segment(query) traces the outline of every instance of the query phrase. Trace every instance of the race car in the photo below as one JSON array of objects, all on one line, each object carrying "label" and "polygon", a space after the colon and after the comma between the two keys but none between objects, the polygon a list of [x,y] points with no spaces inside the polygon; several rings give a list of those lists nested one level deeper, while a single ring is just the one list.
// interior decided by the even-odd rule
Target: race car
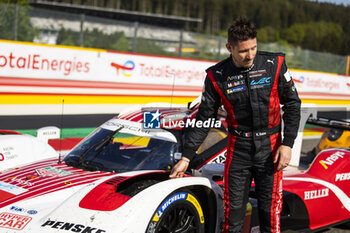
[{"label": "race car", "polygon": [[15,131],[5,130],[0,130],[0,175],[3,170],[24,164],[47,158],[56,157],[58,158],[58,152],[56,151],[50,146],[46,143],[50,139],[54,139],[59,138],[59,128],[50,126],[52,127],[44,127],[37,130],[37,137],[30,135],[22,134]]},{"label": "race car", "polygon": [[305,159],[311,160],[321,151],[328,148],[342,147],[343,148],[350,148],[350,123],[349,121],[329,119],[327,118],[312,118],[307,120],[307,123],[319,126],[326,127],[318,144],[310,151],[308,153]]},{"label": "race car", "polygon": [[[225,158],[227,139],[226,125],[224,121],[225,113],[221,108],[218,113],[218,119],[207,123],[212,127],[207,137],[197,152],[198,156],[192,161],[184,179],[169,179],[169,173],[174,165],[181,156],[183,141],[189,125],[195,124],[194,118],[198,110],[199,101],[195,100],[185,108],[155,104],[122,112],[116,117],[104,123],[73,148],[63,160],[59,157],[43,159],[7,170],[0,175],[0,232],[48,232],[79,232],[148,233],[173,232],[220,233],[223,219],[222,184],[223,165]],[[299,134],[293,153],[293,164],[285,170],[283,192],[284,196],[281,217],[281,230],[315,230],[350,221],[350,152],[349,148],[328,149],[319,153],[309,167],[297,166],[300,160],[300,139]],[[259,228],[254,187],[252,187],[245,219],[244,232],[258,232]],[[300,123],[305,124],[310,112],[302,111],[304,115]]]}]

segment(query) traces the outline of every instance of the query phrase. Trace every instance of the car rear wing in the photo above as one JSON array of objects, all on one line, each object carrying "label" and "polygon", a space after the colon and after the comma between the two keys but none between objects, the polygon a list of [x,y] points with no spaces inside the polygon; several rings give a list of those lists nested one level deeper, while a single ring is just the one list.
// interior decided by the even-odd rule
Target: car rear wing
[{"label": "car rear wing", "polygon": [[343,130],[349,130],[350,132],[350,122],[348,121],[338,120],[326,118],[316,117],[309,117],[307,121],[308,124],[312,124],[315,125],[329,128],[333,128]]}]

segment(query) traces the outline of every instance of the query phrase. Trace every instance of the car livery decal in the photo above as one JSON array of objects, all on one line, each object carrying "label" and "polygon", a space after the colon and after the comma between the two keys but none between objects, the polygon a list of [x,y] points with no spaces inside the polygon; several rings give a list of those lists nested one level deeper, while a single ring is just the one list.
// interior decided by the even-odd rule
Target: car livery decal
[{"label": "car livery decal", "polygon": [[[46,194],[77,186],[91,183],[103,177],[114,176],[114,173],[96,171],[92,172],[70,167],[64,164],[57,164],[57,159],[52,159],[25,166],[18,170],[14,170],[4,174],[0,174],[0,208],[23,200],[32,198]],[[64,173],[65,175],[59,177],[59,173],[54,176],[39,176],[35,171],[35,169],[42,169],[53,166],[55,171],[60,170],[61,175]],[[31,177],[38,176],[37,179],[26,179],[27,176]],[[17,182],[19,181],[27,181],[25,182]],[[29,183],[33,185],[28,185]]]},{"label": "car livery decal", "polygon": [[164,202],[163,203],[156,212],[152,220],[156,222],[160,221],[159,220],[159,219],[165,211],[169,206],[177,201],[181,200],[185,200],[187,197],[187,193],[179,193],[170,197]]},{"label": "car livery decal", "polygon": [[31,217],[15,214],[3,212],[1,213],[0,214],[0,228],[6,228],[14,230],[23,230],[25,227],[32,219]]},{"label": "car livery decal", "polygon": [[304,191],[304,200],[316,199],[329,196],[329,189],[327,188],[323,189],[320,189],[308,191]]},{"label": "car livery decal", "polygon": [[57,221],[48,220],[43,224],[40,226],[45,228],[49,227],[51,228],[63,230],[67,231],[78,232],[83,232],[100,233],[107,232],[104,230],[93,227],[80,224],[72,223],[73,222]]},{"label": "car livery decal", "polygon": [[63,176],[70,175],[73,173],[68,171],[67,171],[50,166],[50,167],[41,168],[39,169],[35,169],[36,173],[40,176],[46,176],[59,177]]},{"label": "car livery decal", "polygon": [[19,212],[31,215],[34,215],[38,213],[38,211],[33,209],[26,209],[21,207],[15,206],[11,206],[10,209],[12,211]]},{"label": "car livery decal", "polygon": [[204,223],[204,217],[202,209],[196,198],[190,194],[188,194],[188,196],[186,200],[187,200],[192,203],[195,207],[196,209],[199,214],[200,218],[200,222],[203,223]]},{"label": "car livery decal", "polygon": [[180,200],[186,200],[192,203],[195,207],[199,215],[201,224],[202,223],[204,223],[204,218],[202,209],[196,198],[192,195],[188,193],[178,193],[170,197],[165,201],[163,203],[158,209],[155,214],[152,220],[154,222],[158,222],[160,218],[167,208],[174,203]]},{"label": "car livery decal", "polygon": [[282,179],[285,180],[289,180],[296,181],[309,182],[316,183],[324,186],[330,189],[340,201],[346,209],[350,212],[350,198],[339,188],[335,185],[326,181],[313,178],[292,177],[286,177]]},{"label": "car livery decal", "polygon": [[335,182],[336,180],[336,182],[339,181],[345,181],[350,180],[350,172],[346,173],[342,173],[336,174]]},{"label": "car livery decal", "polygon": [[335,152],[336,153],[330,155],[329,157],[324,160],[320,160],[319,162],[324,168],[325,169],[327,170],[328,168],[328,166],[330,166],[340,158],[344,158],[345,153],[340,151],[339,151]]},{"label": "car livery decal", "polygon": [[23,193],[27,191],[28,191],[28,190],[18,186],[7,183],[0,181],[0,190],[16,195]]}]

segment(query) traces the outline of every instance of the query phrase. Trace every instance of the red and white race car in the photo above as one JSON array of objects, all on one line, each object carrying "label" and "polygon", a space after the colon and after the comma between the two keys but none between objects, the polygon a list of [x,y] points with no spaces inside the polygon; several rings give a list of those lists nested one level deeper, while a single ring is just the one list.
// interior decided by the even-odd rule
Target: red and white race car
[{"label": "red and white race car", "polygon": [[[175,232],[220,233],[223,218],[222,185],[223,164],[225,160],[227,133],[224,122],[211,129],[206,139],[198,150],[199,155],[191,163],[185,178],[169,180],[168,176],[174,164],[180,158],[187,121],[191,123],[198,109],[198,102],[194,101],[186,108],[156,104],[124,112],[100,126],[77,145],[62,159],[55,155],[48,159],[36,158],[30,163],[20,164],[20,155],[15,166],[4,168],[0,175],[0,232],[46,232],[137,233]],[[291,165],[284,171],[283,190],[284,197],[281,218],[281,230],[315,230],[350,221],[350,148],[338,148],[323,150],[316,156],[311,164],[300,164],[300,152],[302,136],[298,135]],[[259,225],[257,215],[257,202],[254,196],[254,187],[252,187],[245,220],[244,232],[257,232]],[[305,109],[301,122],[302,129],[311,111]],[[9,148],[0,137],[0,149]],[[225,113],[220,109],[218,116],[222,120]]]}]

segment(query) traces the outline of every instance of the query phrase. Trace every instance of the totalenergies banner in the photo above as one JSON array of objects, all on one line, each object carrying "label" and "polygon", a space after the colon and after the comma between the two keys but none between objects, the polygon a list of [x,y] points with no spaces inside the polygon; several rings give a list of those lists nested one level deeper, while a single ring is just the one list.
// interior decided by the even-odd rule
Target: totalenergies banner
[{"label": "totalenergies banner", "polygon": [[0,76],[10,77],[24,77],[33,78],[56,79],[96,81],[131,83],[159,84],[195,86],[202,86],[205,75],[205,69],[214,64],[213,62],[194,60],[188,60],[165,57],[151,56],[123,53],[110,52],[105,50],[85,49],[81,49],[58,46],[48,46],[0,41]]},{"label": "totalenergies banner", "polygon": [[[201,92],[206,69],[216,63],[211,61],[155,56],[138,54],[114,52],[105,50],[63,46],[53,46],[0,40],[0,115],[33,114],[61,114],[61,105],[64,101],[64,109],[66,114],[118,113],[129,104],[146,104],[150,102],[170,102],[174,104],[185,104],[197,97]],[[335,74],[297,70],[291,70],[292,75],[303,103],[314,103],[321,105],[346,107],[350,111],[350,77]]]},{"label": "totalenergies banner", "polygon": [[292,70],[292,74],[294,82],[299,92],[322,93],[328,94],[332,93],[337,94],[349,94],[350,90],[350,76],[342,76],[328,73],[312,72],[297,70]]}]

